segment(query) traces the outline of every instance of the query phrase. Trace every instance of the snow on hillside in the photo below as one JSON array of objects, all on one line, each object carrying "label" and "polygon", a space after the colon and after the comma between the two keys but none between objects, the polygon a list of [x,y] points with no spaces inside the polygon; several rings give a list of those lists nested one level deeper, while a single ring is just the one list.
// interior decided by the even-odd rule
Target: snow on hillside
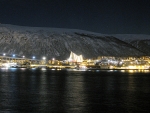
[{"label": "snow on hillside", "polygon": [[11,30],[12,29],[15,31],[20,32],[29,31],[39,33],[41,32],[45,33],[49,32],[52,33],[57,33],[61,34],[65,33],[70,34],[74,34],[74,32],[82,33],[87,34],[96,35],[100,36],[104,36],[104,34],[97,33],[83,30],[76,29],[72,29],[60,28],[56,28],[42,27],[32,27],[20,26],[5,24],[0,24],[0,31],[5,31],[6,32]]},{"label": "snow on hillside", "polygon": [[138,34],[116,34],[112,35],[115,36],[115,37],[128,43],[142,51],[148,55],[150,55],[150,48],[149,50],[150,46],[150,35]]},{"label": "snow on hillside", "polygon": [[123,41],[115,37],[103,34],[86,31],[82,30],[72,29],[52,28],[31,27],[18,26],[10,25],[0,24],[0,52],[2,53],[4,52],[8,54],[16,54],[20,56],[24,55],[31,58],[33,55],[40,59],[43,55],[50,59],[54,57],[60,59],[65,59],[69,58],[69,55],[71,51],[72,51],[78,55],[82,54],[84,58],[95,58],[99,56],[134,56],[145,55],[142,51]]}]

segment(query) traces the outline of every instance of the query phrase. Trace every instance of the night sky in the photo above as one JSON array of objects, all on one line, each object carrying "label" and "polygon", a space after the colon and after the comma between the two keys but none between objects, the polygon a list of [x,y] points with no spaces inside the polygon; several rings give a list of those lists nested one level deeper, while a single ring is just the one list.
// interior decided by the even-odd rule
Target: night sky
[{"label": "night sky", "polygon": [[40,27],[48,27],[63,28],[80,29],[85,30],[102,33],[109,34],[150,34],[150,0],[0,0],[0,23],[3,24],[9,24],[25,26]]}]

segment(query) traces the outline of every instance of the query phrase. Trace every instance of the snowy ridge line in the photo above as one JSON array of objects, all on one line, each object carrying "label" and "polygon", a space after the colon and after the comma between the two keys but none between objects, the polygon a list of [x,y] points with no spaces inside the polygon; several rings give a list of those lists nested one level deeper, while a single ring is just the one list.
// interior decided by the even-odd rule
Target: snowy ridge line
[{"label": "snowy ridge line", "polygon": [[25,31],[40,32],[44,32],[59,33],[65,33],[63,34],[67,33],[74,34],[76,32],[80,33],[91,34],[96,35],[103,36],[104,34],[93,32],[84,30],[74,29],[61,28],[57,28],[43,27],[35,27],[21,26],[6,24],[0,24],[0,31],[7,30],[7,29],[11,30],[11,29],[19,31]]},{"label": "snowy ridge line", "polygon": [[139,40],[141,40],[150,39],[150,35],[142,34],[113,34],[111,35],[119,39],[126,41]]}]

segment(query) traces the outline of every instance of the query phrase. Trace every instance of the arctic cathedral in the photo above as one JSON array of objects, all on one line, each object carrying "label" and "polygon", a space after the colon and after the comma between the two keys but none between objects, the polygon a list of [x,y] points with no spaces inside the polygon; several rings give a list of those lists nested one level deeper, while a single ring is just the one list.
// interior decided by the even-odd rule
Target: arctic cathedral
[{"label": "arctic cathedral", "polygon": [[71,51],[70,56],[68,60],[70,61],[77,62],[82,62],[83,60],[83,56],[81,55],[77,55]]}]

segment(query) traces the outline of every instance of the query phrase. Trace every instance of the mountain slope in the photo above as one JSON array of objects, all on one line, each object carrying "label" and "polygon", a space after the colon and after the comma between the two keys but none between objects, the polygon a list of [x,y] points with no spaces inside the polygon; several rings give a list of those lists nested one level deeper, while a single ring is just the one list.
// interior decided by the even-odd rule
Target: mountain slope
[{"label": "mountain slope", "polygon": [[0,50],[1,54],[5,52],[8,55],[15,54],[19,56],[25,55],[26,57],[31,58],[33,55],[37,57],[35,58],[41,59],[43,55],[44,56],[45,56],[49,59],[56,57],[55,58],[62,60],[69,58],[70,52],[72,51],[77,54],[82,54],[84,58],[94,58],[100,56],[136,56],[145,55],[142,51],[131,45],[130,44],[123,41],[112,36],[96,33],[85,31],[84,30],[68,29],[47,28],[29,27],[17,26],[0,24]]},{"label": "mountain slope", "polygon": [[144,35],[138,34],[140,35],[132,34],[133,35],[129,34],[114,34],[116,35],[112,35],[114,36],[121,40],[122,40],[128,43],[142,51],[147,55],[150,56],[150,48],[149,50],[150,46],[150,35]]}]

